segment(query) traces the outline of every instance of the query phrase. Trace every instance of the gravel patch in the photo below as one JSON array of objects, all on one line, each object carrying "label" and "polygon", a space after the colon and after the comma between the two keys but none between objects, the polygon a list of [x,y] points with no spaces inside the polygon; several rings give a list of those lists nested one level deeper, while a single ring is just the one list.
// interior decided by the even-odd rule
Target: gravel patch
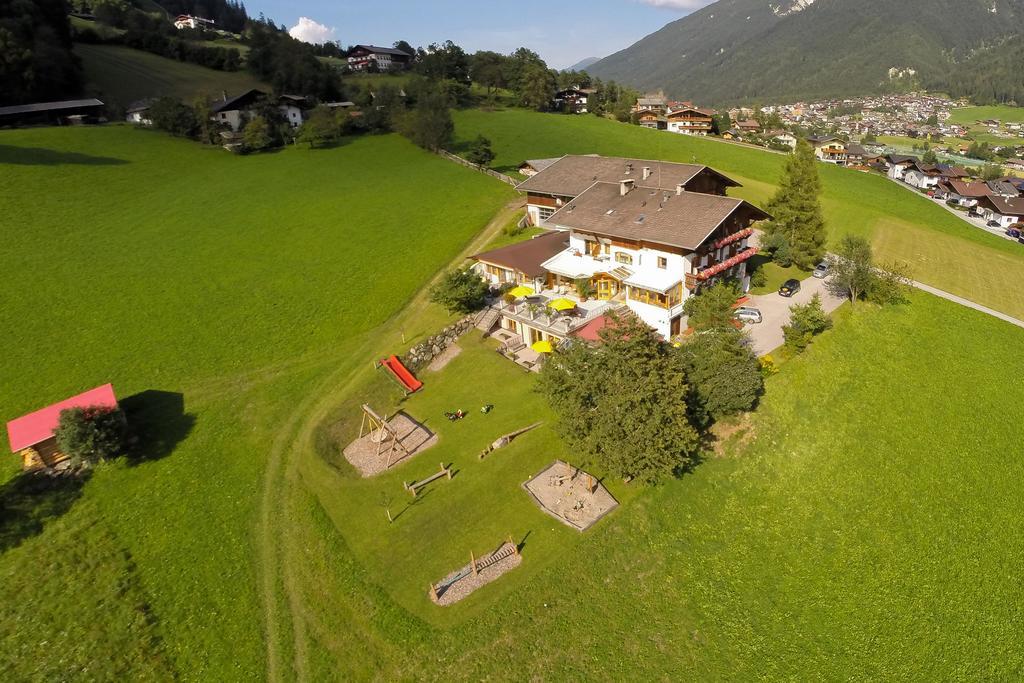
[{"label": "gravel patch", "polygon": [[522,485],[536,504],[547,513],[566,524],[582,532],[594,524],[616,507],[618,503],[602,484],[586,472],[570,465],[560,460],[556,461]]},{"label": "gravel patch", "polygon": [[432,372],[436,372],[440,371],[446,367],[448,363],[460,354],[462,349],[459,345],[454,343],[449,346],[439,355],[435,357],[427,367],[427,371]]},{"label": "gravel patch", "polygon": [[[463,599],[478,589],[500,577],[521,564],[523,558],[515,550],[515,546],[506,542],[487,557],[477,558],[477,565],[486,564],[496,557],[506,556],[473,574],[469,563],[445,577],[436,585],[445,587],[437,589],[437,597],[430,596],[433,602],[441,606],[450,605]],[[451,579],[456,579],[452,584],[445,586]]]},{"label": "gravel patch", "polygon": [[[389,420],[388,424],[394,432],[398,434],[399,441],[409,452],[408,456],[398,448],[391,454],[391,468],[411,459],[436,444],[438,440],[438,436],[403,412],[399,412]],[[381,445],[378,456],[378,443],[374,440],[377,436],[377,432],[372,432],[352,442],[343,452],[345,457],[360,473],[362,477],[372,477],[386,470],[391,444],[390,440]]]}]

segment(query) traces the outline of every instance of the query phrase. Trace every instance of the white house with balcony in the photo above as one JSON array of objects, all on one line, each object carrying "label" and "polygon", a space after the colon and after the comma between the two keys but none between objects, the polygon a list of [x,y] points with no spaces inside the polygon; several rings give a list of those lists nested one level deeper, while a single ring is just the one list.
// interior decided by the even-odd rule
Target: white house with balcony
[{"label": "white house with balcony", "polygon": [[[725,196],[723,188],[736,183],[705,167],[692,167],[698,171],[674,169],[675,188],[658,187],[653,170],[658,162],[615,159],[619,178],[614,181],[594,181],[576,196],[565,196],[560,208],[547,217],[544,225],[561,236],[544,236],[547,242],[519,247],[529,251],[532,259],[551,251],[551,256],[534,266],[502,269],[497,266],[510,263],[521,254],[505,253],[518,245],[476,256],[478,267],[492,283],[515,283],[528,286],[534,292],[520,301],[499,302],[496,323],[521,335],[527,345],[542,339],[560,341],[611,308],[626,307],[667,339],[681,334],[687,328],[682,308],[686,299],[720,278],[734,278],[747,287],[746,261],[757,253],[748,244],[754,222],[770,218],[764,211],[742,200]],[[707,189],[722,189],[722,194],[687,190],[688,182],[706,171]],[[546,306],[555,299],[569,299],[577,304],[574,310],[560,315]],[[556,167],[556,163],[530,180],[541,179]],[[580,162],[576,168],[593,170],[593,164]],[[534,184],[534,188],[557,186]],[[574,189],[558,186],[560,192]]]}]

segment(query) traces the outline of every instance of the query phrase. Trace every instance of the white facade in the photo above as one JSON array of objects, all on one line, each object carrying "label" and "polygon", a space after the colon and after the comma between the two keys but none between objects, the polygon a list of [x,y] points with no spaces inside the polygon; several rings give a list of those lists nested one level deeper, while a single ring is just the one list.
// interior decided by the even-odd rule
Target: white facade
[{"label": "white facade", "polygon": [[236,109],[218,112],[214,117],[216,121],[228,125],[232,131],[237,132],[241,127],[243,123],[248,117],[244,111]]},{"label": "white facade", "polygon": [[981,212],[981,217],[987,222],[994,221],[998,222],[1000,228],[1008,228],[1021,221],[1022,217],[1016,216],[1009,216],[1001,214],[989,208],[984,208]]},{"label": "white facade", "polygon": [[279,104],[279,110],[291,128],[297,128],[301,126],[303,122],[303,114],[300,108],[292,104]]},{"label": "white facade", "polygon": [[139,125],[152,126],[152,121],[149,117],[148,110],[144,110],[134,111],[127,114],[126,121],[133,124]]},{"label": "white facade", "polygon": [[934,188],[938,185],[939,177],[926,174],[916,169],[907,171],[902,178],[907,184],[917,188],[924,189]]}]

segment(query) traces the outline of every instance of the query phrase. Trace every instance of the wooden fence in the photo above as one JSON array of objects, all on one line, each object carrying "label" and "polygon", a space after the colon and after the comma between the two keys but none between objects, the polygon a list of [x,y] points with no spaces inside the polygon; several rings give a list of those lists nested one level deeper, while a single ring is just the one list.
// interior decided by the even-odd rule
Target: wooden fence
[{"label": "wooden fence", "polygon": [[514,187],[518,185],[519,181],[509,176],[496,171],[492,169],[475,164],[463,158],[444,150],[437,150],[437,153],[444,158],[495,178]]}]

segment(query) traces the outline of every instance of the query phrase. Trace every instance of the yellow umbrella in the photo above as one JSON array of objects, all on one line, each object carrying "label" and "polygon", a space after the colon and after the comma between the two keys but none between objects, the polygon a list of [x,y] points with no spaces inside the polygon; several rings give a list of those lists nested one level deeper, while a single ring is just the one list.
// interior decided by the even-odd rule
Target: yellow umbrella
[{"label": "yellow umbrella", "polygon": [[548,307],[556,311],[560,312],[576,308],[576,303],[565,298],[559,298],[548,302]]},{"label": "yellow umbrella", "polygon": [[550,341],[546,340],[541,340],[532,344],[531,347],[534,350],[539,353],[552,353],[554,349]]},{"label": "yellow umbrella", "polygon": [[508,294],[516,298],[520,298],[528,296],[534,293],[533,289],[524,285],[520,285],[508,291]]}]

